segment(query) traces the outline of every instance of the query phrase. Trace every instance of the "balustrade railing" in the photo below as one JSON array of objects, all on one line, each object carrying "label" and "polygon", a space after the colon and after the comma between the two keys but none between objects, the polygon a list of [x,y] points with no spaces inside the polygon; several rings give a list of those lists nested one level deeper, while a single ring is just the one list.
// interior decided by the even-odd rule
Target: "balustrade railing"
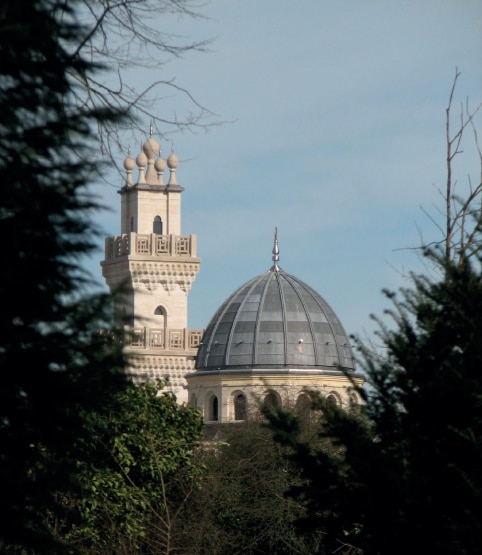
[{"label": "balustrade railing", "polygon": [[195,236],[160,235],[154,234],[139,234],[133,232],[119,236],[109,237],[105,239],[105,259],[107,260],[134,254],[138,255],[159,256],[167,255],[192,257],[196,256],[196,245]]},{"label": "balustrade railing", "polygon": [[202,340],[203,330],[179,329],[156,329],[143,327],[141,328],[126,327],[124,328],[125,334],[125,346],[135,349],[150,349],[170,351],[197,350]]}]

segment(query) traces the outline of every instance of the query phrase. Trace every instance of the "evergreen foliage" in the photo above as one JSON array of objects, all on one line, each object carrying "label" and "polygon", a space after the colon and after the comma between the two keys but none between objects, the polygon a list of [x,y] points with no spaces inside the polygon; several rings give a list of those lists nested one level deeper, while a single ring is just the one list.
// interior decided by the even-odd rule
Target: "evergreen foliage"
[{"label": "evergreen foliage", "polygon": [[3,305],[0,317],[0,366],[2,373],[0,389],[0,468],[2,516],[0,523],[0,552],[5,553],[44,553],[70,552],[56,537],[56,531],[48,525],[46,514],[58,508],[54,491],[75,491],[82,487],[75,468],[88,454],[82,448],[87,434],[89,410],[109,409],[111,391],[116,391],[122,380],[116,371],[124,367],[119,343],[106,344],[106,339],[114,337],[110,330],[108,297],[88,296],[86,291],[90,278],[79,270],[79,259],[94,249],[96,231],[92,225],[93,214],[99,207],[85,187],[96,169],[96,160],[89,148],[96,121],[117,119],[113,112],[87,110],[73,102],[75,86],[69,75],[85,76],[94,70],[91,64],[70,54],[69,47],[83,38],[83,31],[76,18],[77,2],[59,3],[53,0],[3,0],[0,7],[0,169],[5,183],[0,200],[0,234],[3,244],[0,289]]},{"label": "evergreen foliage", "polygon": [[472,555],[480,551],[482,500],[482,351],[482,278],[479,262],[454,263],[429,253],[429,257],[444,271],[444,277],[437,281],[414,276],[412,288],[388,296],[393,300],[393,309],[388,312],[395,324],[394,329],[381,325],[380,333],[386,352],[383,357],[362,346],[362,365],[369,381],[363,414],[350,414],[315,399],[315,407],[325,415],[318,435],[331,442],[336,450],[319,449],[297,438],[296,422],[285,414],[272,419],[280,440],[293,448],[293,459],[307,482],[291,490],[291,494],[305,505],[305,513],[299,524],[303,530],[322,530],[326,535],[325,552],[363,553],[367,555],[444,554]]}]

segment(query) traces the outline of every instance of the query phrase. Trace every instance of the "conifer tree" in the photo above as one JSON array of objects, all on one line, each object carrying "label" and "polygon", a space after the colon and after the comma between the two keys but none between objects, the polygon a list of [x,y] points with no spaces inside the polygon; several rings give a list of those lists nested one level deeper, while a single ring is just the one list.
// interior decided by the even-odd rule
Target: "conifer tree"
[{"label": "conifer tree", "polygon": [[274,422],[279,440],[292,445],[293,457],[308,483],[290,492],[306,506],[301,528],[308,530],[318,529],[326,534],[325,552],[362,553],[366,555],[445,554],[469,555],[480,552],[482,501],[482,343],[480,337],[482,326],[482,279],[480,260],[452,261],[429,252],[429,257],[443,269],[443,277],[436,281],[418,276],[413,276],[413,287],[388,296],[393,300],[393,329],[382,324],[379,332],[385,348],[383,357],[361,346],[363,367],[370,385],[365,392],[365,406],[362,414],[348,413],[315,399],[315,407],[324,413],[324,423],[319,430],[320,435],[333,443],[337,451],[316,448],[296,438],[296,421],[289,415],[278,415]]},{"label": "conifer tree", "polygon": [[2,517],[0,521],[0,552],[5,553],[41,553],[72,552],[56,540],[56,531],[47,525],[46,515],[57,511],[54,491],[68,492],[81,486],[76,479],[76,468],[86,453],[79,448],[86,430],[85,419],[90,410],[109,406],[109,391],[119,388],[118,369],[123,368],[122,356],[114,341],[108,349],[105,337],[113,337],[109,331],[107,296],[88,296],[89,277],[80,271],[79,260],[94,249],[96,231],[91,222],[98,205],[86,188],[97,162],[89,147],[97,121],[115,121],[114,112],[85,109],[74,102],[75,85],[68,75],[87,75],[95,69],[92,64],[70,54],[68,46],[82,39],[82,28],[77,19],[77,1],[59,3],[53,0],[3,0],[0,7],[0,166],[4,184],[0,199],[1,273],[0,288],[3,301],[0,313],[0,470]]}]

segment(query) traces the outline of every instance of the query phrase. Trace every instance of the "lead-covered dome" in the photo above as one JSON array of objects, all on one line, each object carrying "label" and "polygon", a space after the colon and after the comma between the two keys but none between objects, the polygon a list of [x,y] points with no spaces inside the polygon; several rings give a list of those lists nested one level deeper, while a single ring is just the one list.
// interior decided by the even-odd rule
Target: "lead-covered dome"
[{"label": "lead-covered dome", "polygon": [[245,283],[224,302],[210,322],[204,334],[198,353],[196,365],[197,370],[214,370],[234,368],[312,368],[350,371],[355,369],[354,359],[348,337],[336,315],[326,301],[314,290],[296,277],[285,272],[277,267],[277,252],[271,270]]}]

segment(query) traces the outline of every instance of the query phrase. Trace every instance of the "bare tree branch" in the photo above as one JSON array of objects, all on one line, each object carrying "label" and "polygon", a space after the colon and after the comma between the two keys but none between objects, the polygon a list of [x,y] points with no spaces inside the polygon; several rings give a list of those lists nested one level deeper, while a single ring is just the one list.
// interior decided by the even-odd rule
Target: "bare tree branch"
[{"label": "bare tree branch", "polygon": [[[83,0],[79,16],[85,31],[77,44],[63,45],[70,50],[72,58],[81,57],[104,69],[104,73],[69,75],[76,84],[74,96],[78,105],[97,110],[113,109],[126,117],[122,125],[98,121],[99,146],[102,153],[115,162],[115,154],[126,139],[119,136],[127,131],[132,135],[140,132],[144,137],[148,122],[152,122],[159,137],[177,131],[206,131],[209,127],[220,124],[217,115],[203,105],[185,87],[175,82],[175,76],[160,77],[159,72],[166,72],[165,64],[173,58],[179,58],[190,52],[205,52],[211,40],[192,40],[169,31],[168,26],[179,27],[179,23],[186,19],[204,19],[200,12],[204,4],[204,0]],[[162,101],[167,95],[188,102],[193,108],[180,116],[174,111],[161,113]],[[154,70],[152,82],[144,85],[132,76],[133,70]],[[66,14],[68,9],[67,2],[59,1],[56,8]]]},{"label": "bare tree branch", "polygon": [[[461,262],[465,259],[472,256],[480,250],[480,246],[475,244],[477,233],[481,219],[481,208],[482,178],[477,186],[473,187],[469,177],[468,183],[469,187],[464,200],[456,194],[457,183],[453,175],[453,164],[457,156],[463,152],[461,145],[467,127],[471,125],[474,135],[474,143],[478,153],[482,176],[482,157],[476,129],[474,119],[482,107],[482,102],[472,111],[469,107],[468,100],[461,106],[459,126],[452,136],[451,127],[451,119],[454,96],[460,72],[456,70],[446,110],[446,184],[444,197],[445,203],[445,254],[448,260]],[[480,205],[475,208],[476,203]]]}]

